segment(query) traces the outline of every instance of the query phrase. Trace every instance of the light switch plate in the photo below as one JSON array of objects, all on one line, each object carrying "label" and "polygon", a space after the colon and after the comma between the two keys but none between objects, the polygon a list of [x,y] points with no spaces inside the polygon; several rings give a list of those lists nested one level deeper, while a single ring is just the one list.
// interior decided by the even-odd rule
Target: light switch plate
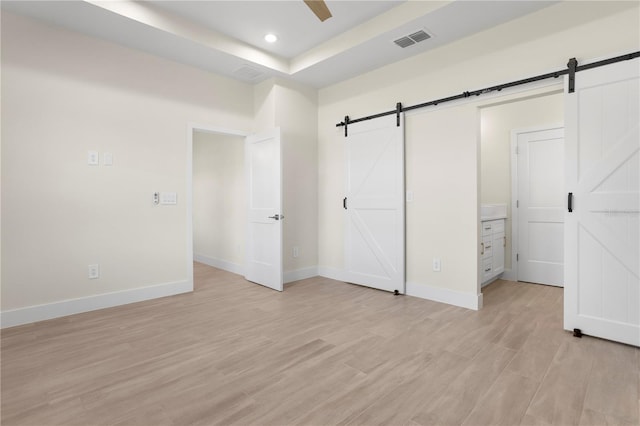
[{"label": "light switch plate", "polygon": [[91,166],[98,165],[99,165],[99,155],[98,151],[88,151],[88,158],[87,156],[88,165],[93,165]]},{"label": "light switch plate", "polygon": [[114,165],[113,164],[113,154],[108,152],[105,152],[103,155],[103,165],[108,166]]},{"label": "light switch plate", "polygon": [[167,205],[173,205],[177,204],[177,193],[173,192],[161,192],[160,195],[160,204]]}]

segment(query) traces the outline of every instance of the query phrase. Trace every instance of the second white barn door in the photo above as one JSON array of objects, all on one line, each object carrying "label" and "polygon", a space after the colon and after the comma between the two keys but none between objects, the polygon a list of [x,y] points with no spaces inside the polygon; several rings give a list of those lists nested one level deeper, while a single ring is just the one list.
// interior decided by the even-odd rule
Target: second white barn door
[{"label": "second white barn door", "polygon": [[556,128],[517,133],[518,220],[517,271],[519,281],[559,286],[563,286],[564,276],[563,262],[564,258],[563,248],[564,234],[564,210],[566,193],[564,191],[564,128]]},{"label": "second white barn door", "polygon": [[399,126],[395,115],[383,117],[353,124],[348,126],[348,134],[345,138],[347,165],[347,184],[346,197],[343,201],[346,217],[345,263],[348,282],[388,291],[405,292],[405,224],[404,199],[404,118],[401,113]]},{"label": "second white barn door", "polygon": [[574,93],[566,93],[565,115],[567,172],[566,188],[572,199],[566,213],[565,248],[565,329],[579,329],[582,333],[634,345],[640,346],[640,136],[640,60],[634,59],[580,72],[576,76]]}]

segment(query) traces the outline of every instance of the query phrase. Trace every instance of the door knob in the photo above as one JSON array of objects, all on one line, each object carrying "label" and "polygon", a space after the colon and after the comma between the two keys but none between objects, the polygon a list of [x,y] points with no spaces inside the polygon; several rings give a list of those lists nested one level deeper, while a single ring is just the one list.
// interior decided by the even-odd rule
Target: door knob
[{"label": "door knob", "polygon": [[284,219],[284,215],[281,215],[277,214],[273,216],[270,216],[269,218],[277,220]]}]

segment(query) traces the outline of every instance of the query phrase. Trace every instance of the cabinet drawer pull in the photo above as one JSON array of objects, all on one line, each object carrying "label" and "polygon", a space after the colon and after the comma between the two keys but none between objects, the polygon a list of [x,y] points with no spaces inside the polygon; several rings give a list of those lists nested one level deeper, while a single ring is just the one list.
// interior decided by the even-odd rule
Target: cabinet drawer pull
[{"label": "cabinet drawer pull", "polygon": [[487,245],[486,248],[486,249],[490,249],[491,247],[491,245]]},{"label": "cabinet drawer pull", "polygon": [[481,254],[483,255],[485,251],[484,243],[481,243]]},{"label": "cabinet drawer pull", "polygon": [[491,267],[489,267],[484,270],[486,272],[487,272],[491,271]]},{"label": "cabinet drawer pull", "polygon": [[507,236],[503,237],[503,247],[506,247],[506,237]]}]

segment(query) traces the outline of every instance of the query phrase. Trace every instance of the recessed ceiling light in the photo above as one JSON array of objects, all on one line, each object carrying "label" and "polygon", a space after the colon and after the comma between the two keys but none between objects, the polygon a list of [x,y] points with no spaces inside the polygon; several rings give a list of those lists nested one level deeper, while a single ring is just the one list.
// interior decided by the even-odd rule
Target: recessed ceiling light
[{"label": "recessed ceiling light", "polygon": [[264,40],[270,43],[273,43],[277,41],[278,39],[276,35],[270,33],[270,34],[265,35],[264,39],[266,39]]}]

